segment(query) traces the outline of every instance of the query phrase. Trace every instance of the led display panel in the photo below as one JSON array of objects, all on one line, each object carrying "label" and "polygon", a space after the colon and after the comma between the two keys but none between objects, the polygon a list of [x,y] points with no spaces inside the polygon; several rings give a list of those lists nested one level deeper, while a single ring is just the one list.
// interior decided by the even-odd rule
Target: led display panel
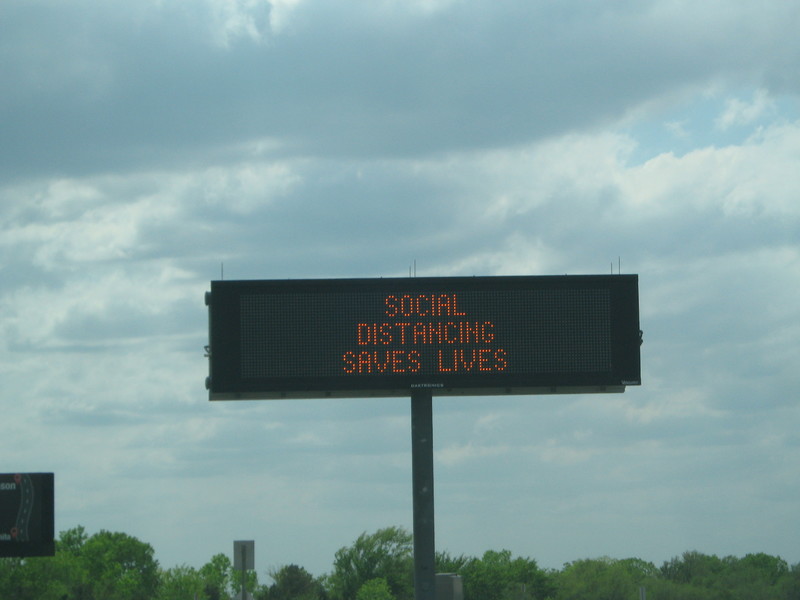
[{"label": "led display panel", "polygon": [[638,275],[532,276],[291,280],[215,281],[205,299],[209,307],[209,345],[210,373],[207,382],[211,400],[377,396],[409,395],[414,388],[429,388],[435,395],[621,392],[629,385],[640,385]]},{"label": "led display panel", "polygon": [[0,557],[53,556],[55,552],[54,533],[54,473],[11,473],[0,475]]}]

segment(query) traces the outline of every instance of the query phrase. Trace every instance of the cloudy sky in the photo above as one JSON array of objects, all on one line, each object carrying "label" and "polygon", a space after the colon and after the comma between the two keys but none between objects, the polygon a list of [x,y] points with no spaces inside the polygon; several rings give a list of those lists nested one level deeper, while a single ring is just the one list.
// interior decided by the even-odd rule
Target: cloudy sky
[{"label": "cloudy sky", "polygon": [[415,260],[418,276],[639,273],[643,384],[618,395],[440,398],[434,400],[437,548],[459,555],[506,548],[550,568],[587,556],[639,557],[659,564],[689,549],[726,556],[764,551],[800,563],[800,432],[800,36],[800,3],[781,0],[606,0],[360,0],[138,0],[134,2],[3,0],[0,14],[0,472],[56,472],[56,529],[121,530],[152,544],[162,566],[201,565],[217,552],[231,553],[233,539],[255,539],[258,571],[294,562],[319,575],[331,569],[334,552],[368,530],[412,523],[409,401],[401,399],[209,402],[205,388],[207,323],[204,295],[215,278],[256,279],[406,276]]}]

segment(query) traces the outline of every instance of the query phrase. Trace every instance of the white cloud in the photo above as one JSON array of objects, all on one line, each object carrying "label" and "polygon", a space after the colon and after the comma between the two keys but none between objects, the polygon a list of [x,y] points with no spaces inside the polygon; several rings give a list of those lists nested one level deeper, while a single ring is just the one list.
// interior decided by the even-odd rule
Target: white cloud
[{"label": "white cloud", "polygon": [[776,110],[775,102],[770,97],[767,91],[763,89],[760,89],[755,92],[751,101],[744,101],[737,98],[732,98],[727,100],[724,112],[716,119],[716,126],[723,131],[730,129],[732,127],[749,125],[764,117],[772,113]]},{"label": "white cloud", "polygon": [[437,452],[435,458],[438,462],[447,467],[452,467],[465,462],[474,462],[478,459],[488,458],[492,458],[508,454],[511,450],[510,446],[502,445],[497,445],[487,446],[470,443],[465,444],[451,445],[443,448]]},{"label": "white cloud", "polygon": [[[447,3],[327,3],[256,0],[213,0],[196,4],[153,3],[125,8],[51,4],[51,12],[28,19],[19,2],[4,3],[14,33],[2,46],[17,67],[4,74],[3,87],[16,92],[0,106],[0,117],[13,126],[4,129],[0,141],[9,151],[2,174],[16,178],[28,173],[86,173],[111,169],[193,164],[232,157],[231,147],[262,138],[280,140],[285,153],[319,156],[403,157],[465,149],[487,149],[528,143],[583,128],[599,128],[674,95],[726,80],[730,88],[747,89],[755,79],[790,80],[791,61],[778,74],[764,64],[782,65],[798,52],[791,5],[705,7],[691,24],[673,2],[653,2],[641,7],[622,2],[600,6],[572,1],[554,8],[534,3],[451,2]],[[766,84],[752,102],[732,103],[725,121],[749,118],[769,107]],[[44,94],[29,74],[45,72],[53,87]],[[91,66],[63,80],[69,66],[88,61]],[[50,49],[42,70],[39,48]],[[716,22],[713,33],[697,23]],[[38,35],[46,35],[50,44],[39,44]],[[98,90],[86,96],[88,85],[95,84]],[[107,73],[89,82],[93,72]],[[207,39],[210,27],[217,43]],[[102,70],[92,65],[102,59]]]},{"label": "white cloud", "polygon": [[272,37],[284,33],[290,26],[292,14],[303,0],[208,0],[215,41],[222,46],[229,49],[238,42],[244,41],[259,44],[269,43]]},{"label": "white cloud", "polygon": [[560,443],[552,439],[547,441],[538,453],[541,460],[546,463],[552,463],[563,466],[574,465],[585,462],[589,460],[598,454],[599,450],[591,447],[578,447]]},{"label": "white cloud", "polygon": [[291,164],[284,162],[278,163],[267,161],[240,164],[225,168],[219,167],[211,169],[203,173],[194,173],[187,177],[187,189],[177,192],[186,204],[192,204],[192,195],[197,194],[204,202],[239,214],[246,215],[285,196],[301,183],[302,179]]},{"label": "white cloud", "polygon": [[666,130],[676,137],[682,139],[688,139],[690,135],[686,128],[687,124],[685,120],[683,121],[672,121],[665,123]]},{"label": "white cloud", "polygon": [[751,138],[744,145],[719,148],[709,147],[693,151],[681,157],[665,154],[655,157],[639,167],[630,170],[620,178],[626,201],[647,215],[655,216],[673,211],[677,205],[689,210],[716,209],[728,217],[785,217],[798,215],[798,204],[792,200],[800,191],[800,181],[793,175],[795,156],[800,146],[800,123],[793,123],[766,128],[758,137]]}]

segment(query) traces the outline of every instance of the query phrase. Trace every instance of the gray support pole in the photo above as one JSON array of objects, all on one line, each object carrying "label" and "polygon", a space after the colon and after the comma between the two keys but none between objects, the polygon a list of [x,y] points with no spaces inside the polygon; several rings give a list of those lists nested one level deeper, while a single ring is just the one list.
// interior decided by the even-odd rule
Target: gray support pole
[{"label": "gray support pole", "polygon": [[242,600],[246,600],[245,590],[246,580],[246,570],[247,566],[246,553],[246,544],[242,544],[241,549],[242,570],[241,581],[241,596]]},{"label": "gray support pole", "polygon": [[411,395],[412,453],[413,533],[414,557],[415,600],[435,600],[435,557],[434,502],[432,392],[428,389],[413,389]]}]

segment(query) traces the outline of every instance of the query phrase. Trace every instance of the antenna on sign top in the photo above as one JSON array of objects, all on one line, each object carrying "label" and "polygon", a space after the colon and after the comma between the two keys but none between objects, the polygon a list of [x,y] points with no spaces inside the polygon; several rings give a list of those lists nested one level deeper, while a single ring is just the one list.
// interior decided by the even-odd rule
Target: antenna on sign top
[{"label": "antenna on sign top", "polygon": [[618,275],[621,274],[621,258],[622,257],[618,256]]},{"label": "antenna on sign top", "polygon": [[417,276],[416,271],[416,259],[414,259],[412,265],[409,266],[409,277],[415,277]]},{"label": "antenna on sign top", "polygon": [[221,262],[220,265],[220,280],[224,280],[224,262]]}]

